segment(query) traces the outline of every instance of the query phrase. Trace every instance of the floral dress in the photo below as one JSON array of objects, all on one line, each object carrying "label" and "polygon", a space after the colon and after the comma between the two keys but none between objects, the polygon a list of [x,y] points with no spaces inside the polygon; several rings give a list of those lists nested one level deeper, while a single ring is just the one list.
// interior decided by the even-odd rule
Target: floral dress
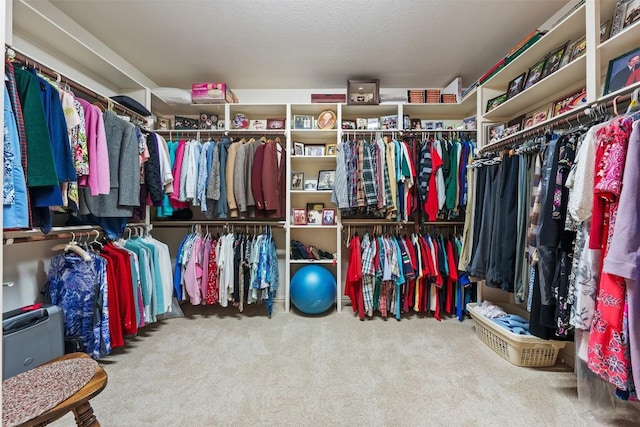
[{"label": "floral dress", "polygon": [[[625,281],[615,276],[602,271],[600,278],[596,306],[588,346],[588,365],[591,370],[620,390],[628,390],[630,364],[628,336],[625,331],[626,293]],[[604,259],[608,251],[615,224],[629,137],[632,128],[630,119],[622,117],[615,120],[608,126],[598,131],[598,147],[596,151],[596,174],[594,182],[594,204],[600,203],[600,209],[594,208],[594,217],[591,230],[592,234],[600,234],[601,238],[592,240],[592,244],[600,243]],[[595,212],[602,212],[601,218],[602,233],[593,233],[599,219]]]}]

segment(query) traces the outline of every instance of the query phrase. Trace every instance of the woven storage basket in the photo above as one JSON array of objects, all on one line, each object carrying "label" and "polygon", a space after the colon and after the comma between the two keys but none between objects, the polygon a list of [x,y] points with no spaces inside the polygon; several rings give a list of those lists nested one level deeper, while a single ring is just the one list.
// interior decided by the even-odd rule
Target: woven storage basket
[{"label": "woven storage basket", "polygon": [[[545,340],[532,336],[515,334],[479,313],[476,309],[477,303],[468,303],[467,309],[475,323],[476,335],[496,353],[514,365],[524,367],[548,367],[555,365],[560,348],[566,347],[566,342],[561,341]],[[505,304],[496,304],[510,314],[515,314],[528,319],[527,312],[517,307]]]}]

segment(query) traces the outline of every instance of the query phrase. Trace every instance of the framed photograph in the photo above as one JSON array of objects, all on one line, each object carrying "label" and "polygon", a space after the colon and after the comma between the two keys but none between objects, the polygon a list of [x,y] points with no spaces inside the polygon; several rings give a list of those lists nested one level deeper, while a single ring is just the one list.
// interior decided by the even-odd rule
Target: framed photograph
[{"label": "framed photograph", "polygon": [[421,119],[411,119],[411,130],[422,130],[423,128]]},{"label": "framed photograph", "polygon": [[475,130],[476,128],[476,116],[471,116],[463,119],[464,127],[465,130]]},{"label": "framed photograph", "polygon": [[249,120],[246,116],[246,115],[242,113],[238,113],[233,117],[232,122],[233,129],[248,129],[250,124]]},{"label": "framed photograph", "polygon": [[327,144],[326,147],[326,155],[333,156],[337,155],[336,154],[336,144]]},{"label": "framed photograph", "polygon": [[380,117],[380,125],[381,129],[397,129],[397,122],[398,116],[396,115],[390,115],[388,116],[384,116]]},{"label": "framed photograph", "polygon": [[317,179],[305,179],[304,184],[304,190],[307,191],[316,191],[317,189]]},{"label": "framed photograph", "polygon": [[210,130],[213,129],[217,129],[218,117],[217,115],[213,114],[205,113],[201,113],[200,116],[200,123],[199,125],[200,129]]},{"label": "framed photograph", "polygon": [[443,130],[444,128],[444,122],[435,122],[434,127],[435,125],[435,130]]},{"label": "framed photograph", "polygon": [[293,128],[296,129],[303,129],[308,130],[313,129],[314,118],[313,116],[305,115],[294,115],[293,118]]},{"label": "framed photograph", "polygon": [[324,205],[323,203],[307,203],[307,223],[317,225],[321,224]]},{"label": "framed photograph", "polygon": [[491,111],[506,101],[507,97],[507,93],[505,93],[491,99],[487,102],[486,112],[490,112]]},{"label": "framed photograph", "polygon": [[515,96],[523,90],[526,79],[526,72],[521,74],[517,77],[515,79],[511,80],[508,86],[507,95],[507,100]]},{"label": "framed photograph", "polygon": [[431,130],[435,129],[435,126],[433,121],[424,120],[420,120],[421,124],[421,128],[424,130]]},{"label": "framed photograph", "polygon": [[195,130],[199,129],[199,119],[190,118],[181,116],[175,116],[174,121],[174,126],[176,130]]},{"label": "framed photograph", "polygon": [[403,129],[407,130],[411,129],[411,125],[410,116],[408,115],[403,115]]},{"label": "framed photograph", "polygon": [[335,170],[320,170],[319,172],[317,186],[317,190],[332,190],[334,185],[335,179]]},{"label": "framed photograph", "polygon": [[534,122],[533,116],[529,116],[531,117],[526,117],[523,124],[523,129],[525,129],[529,128],[533,126],[533,120]]},{"label": "framed photograph", "polygon": [[631,25],[640,19],[640,0],[633,0],[626,2],[625,6],[624,15],[624,19],[622,23],[622,27],[623,29]]},{"label": "framed photograph", "polygon": [[586,92],[586,88],[583,88],[578,91],[560,99],[554,102],[552,108],[552,117],[554,117],[576,108],[582,105],[586,104],[587,100]]},{"label": "framed photograph", "polygon": [[506,125],[507,128],[509,128],[513,127],[517,125],[520,127],[518,128],[522,128],[525,117],[525,115],[524,114],[508,121]]},{"label": "framed photograph", "polygon": [[160,130],[167,130],[171,129],[171,120],[172,119],[168,118],[159,117],[157,120],[157,129]]},{"label": "framed photograph", "polygon": [[505,127],[504,123],[496,123],[488,126],[487,131],[488,131],[487,138],[490,144],[498,141],[503,138]]},{"label": "framed photograph", "polygon": [[586,38],[587,37],[583,36],[570,45],[570,47],[568,51],[569,61],[570,62],[576,59],[584,54],[586,50]]},{"label": "framed photograph", "polygon": [[334,225],[335,223],[335,216],[336,210],[332,208],[327,208],[322,210],[322,225]]},{"label": "framed photograph", "polygon": [[549,53],[543,69],[542,78],[546,77],[558,70],[560,67],[561,62],[566,50],[567,44],[566,42],[565,44],[555,49]]},{"label": "framed photograph", "polygon": [[251,120],[250,123],[249,129],[254,130],[263,130],[267,129],[267,121],[265,120]]},{"label": "framed photograph", "polygon": [[348,80],[347,85],[347,103],[350,105],[379,105],[379,80],[375,79],[370,80]]},{"label": "framed photograph", "polygon": [[305,154],[305,144],[301,142],[298,142],[294,141],[294,147],[293,154],[296,156],[304,156]]},{"label": "framed photograph", "polygon": [[345,130],[352,130],[356,129],[356,122],[352,120],[343,120],[342,123],[342,129]]},{"label": "framed photograph", "polygon": [[640,81],[640,47],[633,50],[613,59],[609,63],[604,88],[604,95],[614,92],[632,84]]},{"label": "framed photograph", "polygon": [[336,113],[330,110],[326,110],[321,112],[317,120],[317,125],[319,129],[333,129],[336,123],[337,119]]},{"label": "framed photograph", "polygon": [[547,58],[546,56],[540,60],[535,64],[529,68],[527,75],[527,79],[525,84],[524,89],[527,89],[532,86],[540,80],[542,76],[543,71]]},{"label": "framed photograph", "polygon": [[516,133],[520,130],[520,124],[518,124],[511,126],[507,127],[504,129],[503,138],[505,138]]},{"label": "framed photograph", "polygon": [[357,118],[356,121],[356,129],[361,130],[366,130],[367,128],[368,120],[365,118]]},{"label": "framed photograph", "polygon": [[305,145],[304,149],[305,155],[306,156],[324,156],[325,154],[325,146],[323,145]]},{"label": "framed photograph", "polygon": [[291,174],[291,190],[303,190],[304,188],[304,173],[299,171],[292,171]]},{"label": "framed photograph", "polygon": [[267,119],[267,129],[274,130],[285,129],[285,121],[287,121],[283,118],[270,118],[272,119]]},{"label": "framed photograph", "polygon": [[379,118],[375,117],[377,118],[368,118],[367,121],[367,130],[376,130],[380,129],[380,125]]},{"label": "framed photograph", "polygon": [[541,110],[533,114],[533,125],[536,125],[547,120],[549,117],[549,109],[547,108],[548,109]]},{"label": "framed photograph", "polygon": [[306,210],[304,209],[294,208],[292,209],[293,223],[295,225],[306,225],[307,223],[307,219]]},{"label": "framed photograph", "polygon": [[611,31],[612,22],[612,18],[608,18],[605,22],[601,24],[600,29],[600,43],[602,43],[607,40],[609,39]]}]

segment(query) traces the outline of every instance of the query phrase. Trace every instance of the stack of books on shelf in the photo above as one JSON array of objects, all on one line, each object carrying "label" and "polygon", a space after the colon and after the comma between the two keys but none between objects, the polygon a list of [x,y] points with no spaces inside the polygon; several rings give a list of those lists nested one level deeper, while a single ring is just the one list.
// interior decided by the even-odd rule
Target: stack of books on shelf
[{"label": "stack of books on shelf", "polygon": [[440,103],[440,90],[436,89],[428,89],[424,92],[426,92],[426,103]]},{"label": "stack of books on shelf", "polygon": [[442,94],[441,98],[441,102],[444,103],[455,103],[457,102],[456,95],[454,94]]},{"label": "stack of books on shelf", "polygon": [[410,103],[424,103],[425,101],[425,94],[424,90],[408,90],[407,96],[409,104]]}]

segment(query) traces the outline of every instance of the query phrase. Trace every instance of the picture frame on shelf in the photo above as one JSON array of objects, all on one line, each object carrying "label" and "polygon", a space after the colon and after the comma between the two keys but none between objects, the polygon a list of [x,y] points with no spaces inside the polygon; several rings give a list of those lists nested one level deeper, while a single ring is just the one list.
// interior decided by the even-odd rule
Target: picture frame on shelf
[{"label": "picture frame on shelf", "polygon": [[476,116],[471,116],[463,119],[464,127],[465,130],[476,130]]},{"label": "picture frame on shelf", "polygon": [[411,124],[410,115],[403,115],[403,128],[404,130],[408,130],[411,129]]},{"label": "picture frame on shelf", "polygon": [[309,130],[313,129],[314,117],[309,115],[293,115],[293,129],[300,130]]},{"label": "picture frame on shelf", "polygon": [[293,224],[296,225],[306,225],[307,223],[307,214],[305,209],[296,208],[292,208],[292,216]]},{"label": "picture frame on shelf", "polygon": [[523,129],[525,129],[529,128],[533,126],[533,116],[529,116],[525,118],[523,124]]},{"label": "picture frame on shelf", "polygon": [[524,114],[521,115],[513,119],[509,120],[506,125],[506,128],[511,128],[517,125],[518,125],[520,129],[523,127],[525,116]]},{"label": "picture frame on shelf", "polygon": [[325,110],[318,115],[317,121],[317,125],[319,129],[334,129],[337,119],[336,113],[330,110]]},{"label": "picture frame on shelf", "polygon": [[322,210],[321,224],[324,225],[335,225],[335,219],[336,209],[332,208],[326,208]]},{"label": "picture frame on shelf", "polygon": [[304,182],[304,190],[307,191],[316,191],[317,189],[317,179],[311,179],[307,178]]},{"label": "picture frame on shelf", "polygon": [[342,126],[341,126],[343,130],[355,130],[356,128],[356,122],[352,120],[343,120],[342,122]]},{"label": "picture frame on shelf", "polygon": [[317,190],[333,190],[334,186],[335,178],[335,170],[320,170],[318,175],[317,186]]},{"label": "picture frame on shelf", "polygon": [[586,104],[587,103],[586,88],[585,87],[569,95],[557,100],[553,103],[551,113],[552,117],[555,117],[569,111]]},{"label": "picture frame on shelf", "polygon": [[326,147],[326,155],[331,156],[335,156],[336,154],[336,144],[327,144]]},{"label": "picture frame on shelf", "polygon": [[523,90],[526,79],[526,71],[509,82],[507,93],[507,99],[511,99]]},{"label": "picture frame on shelf", "polygon": [[496,108],[507,100],[507,94],[506,92],[504,93],[491,99],[487,102],[486,111],[487,113],[491,111]]},{"label": "picture frame on shelf", "polygon": [[225,121],[221,119],[219,119],[217,123],[217,129],[220,130],[224,130],[225,126]]},{"label": "picture frame on shelf", "polygon": [[246,115],[242,113],[238,113],[233,117],[232,124],[233,129],[248,129],[250,124],[250,122]]},{"label": "picture frame on shelf", "polygon": [[379,105],[379,79],[370,79],[368,80],[347,80],[347,101],[348,105]]},{"label": "picture frame on shelf", "polygon": [[278,130],[285,129],[285,124],[286,120],[283,118],[268,118],[267,121],[267,129],[272,130]]},{"label": "picture frame on shelf", "polygon": [[435,130],[443,130],[445,129],[444,124],[444,122],[440,121],[438,122],[434,122],[434,126]]},{"label": "picture frame on shelf", "polygon": [[487,126],[487,139],[489,143],[493,143],[498,141],[503,138],[504,131],[505,127],[505,123],[494,123]]},{"label": "picture frame on shelf", "polygon": [[537,83],[542,77],[542,73],[546,63],[547,57],[545,56],[533,65],[529,69],[527,73],[527,79],[523,90],[525,90]]},{"label": "picture frame on shelf", "polygon": [[200,129],[207,130],[217,129],[218,117],[216,114],[202,113],[200,113],[199,118],[200,121],[199,126]]},{"label": "picture frame on shelf", "polygon": [[256,120],[251,120],[250,123],[249,129],[252,130],[266,130],[267,128],[267,120],[254,119]]},{"label": "picture frame on shelf", "polygon": [[622,23],[622,30],[628,27],[640,19],[640,0],[630,0],[625,4],[624,15],[623,13],[624,19]]},{"label": "picture frame on shelf", "polygon": [[512,135],[516,133],[520,130],[520,124],[514,124],[516,125],[506,127],[504,130],[503,134],[503,138],[505,138]]},{"label": "picture frame on shelf", "polygon": [[604,87],[603,96],[628,86],[633,83],[640,81],[640,47],[638,47],[609,61]]},{"label": "picture frame on shelf", "polygon": [[158,117],[157,122],[157,129],[160,130],[170,130],[171,128],[171,119],[169,118]]},{"label": "picture frame on shelf", "polygon": [[586,50],[586,36],[582,36],[570,45],[568,52],[569,62],[571,62],[584,54]]},{"label": "picture frame on shelf", "polygon": [[324,203],[307,203],[307,224],[317,225],[321,224],[324,206]]},{"label": "picture frame on shelf", "polygon": [[199,127],[199,119],[192,118],[180,116],[175,116],[174,121],[174,128],[177,130],[197,130]]},{"label": "picture frame on shelf", "polygon": [[368,120],[365,118],[356,118],[356,129],[359,130],[367,130]]},{"label": "picture frame on shelf", "polygon": [[380,117],[380,128],[383,129],[388,130],[397,129],[397,124],[398,116],[396,115],[387,115],[389,116],[384,116]]},{"label": "picture frame on shelf", "polygon": [[632,6],[639,1],[637,0],[618,0],[614,13],[612,20],[612,26],[611,30],[610,37],[613,37],[620,33],[621,31],[631,23],[636,21],[637,17],[635,11],[638,9]]},{"label": "picture frame on shelf", "polygon": [[304,150],[305,156],[324,156],[325,154],[325,146],[323,145],[308,145],[308,144],[304,146]]},{"label": "picture frame on shelf", "polygon": [[566,50],[568,42],[563,45],[558,47],[552,51],[547,55],[547,59],[544,66],[542,74],[542,79],[552,74],[557,71],[560,67],[561,62]]},{"label": "picture frame on shelf", "polygon": [[549,118],[549,108],[545,108],[547,109],[540,110],[536,112],[534,112],[533,117],[533,124],[534,126],[545,121]]},{"label": "picture frame on shelf", "polygon": [[600,29],[600,43],[602,43],[610,38],[612,23],[612,18],[610,18],[601,24]]},{"label": "picture frame on shelf", "polygon": [[423,130],[422,123],[421,119],[411,119],[411,130]]},{"label": "picture frame on shelf", "polygon": [[379,118],[375,117],[376,118],[368,118],[367,121],[367,130],[379,130],[380,128],[380,123]]},{"label": "picture frame on shelf", "polygon": [[293,152],[294,156],[304,156],[305,154],[305,144],[301,142],[298,142],[294,141],[294,148]]},{"label": "picture frame on shelf", "polygon": [[425,120],[420,120],[421,124],[421,129],[424,130],[431,130],[435,129],[435,126],[433,121]]},{"label": "picture frame on shelf", "polygon": [[304,173],[300,171],[291,171],[291,190],[303,190],[304,188]]}]

